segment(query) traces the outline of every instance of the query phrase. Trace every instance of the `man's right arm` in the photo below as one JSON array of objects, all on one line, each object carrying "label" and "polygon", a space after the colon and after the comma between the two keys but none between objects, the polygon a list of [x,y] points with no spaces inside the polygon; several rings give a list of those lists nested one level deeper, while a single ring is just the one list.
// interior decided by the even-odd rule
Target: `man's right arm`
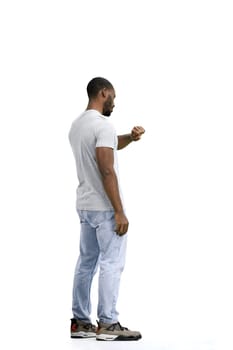
[{"label": "man's right arm", "polygon": [[96,147],[96,156],[97,162],[102,178],[104,188],[109,199],[115,211],[116,231],[119,235],[123,235],[127,232],[129,223],[127,217],[125,216],[120,196],[117,178],[114,168],[114,153],[112,148],[106,147]]}]

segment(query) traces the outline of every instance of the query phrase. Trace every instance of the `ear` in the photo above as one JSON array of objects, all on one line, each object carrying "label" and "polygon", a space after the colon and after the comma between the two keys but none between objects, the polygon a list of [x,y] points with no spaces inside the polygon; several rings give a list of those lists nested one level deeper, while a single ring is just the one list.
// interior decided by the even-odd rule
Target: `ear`
[{"label": "ear", "polygon": [[104,87],[101,91],[101,96],[104,98],[106,98],[107,94],[107,89],[105,88]]}]

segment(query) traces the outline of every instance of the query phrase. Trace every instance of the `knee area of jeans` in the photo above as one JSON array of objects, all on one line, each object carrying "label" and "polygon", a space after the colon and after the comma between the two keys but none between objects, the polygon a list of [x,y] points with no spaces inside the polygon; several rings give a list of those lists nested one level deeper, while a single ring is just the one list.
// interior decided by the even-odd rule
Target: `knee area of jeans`
[{"label": "knee area of jeans", "polygon": [[93,264],[82,264],[78,266],[75,270],[75,275],[79,275],[81,277],[87,278],[89,274],[90,275],[91,275],[96,272],[96,271],[98,267],[97,263]]},{"label": "knee area of jeans", "polygon": [[124,268],[124,266],[118,262],[116,263],[110,262],[107,262],[100,264],[99,274],[101,275],[106,274],[118,274],[122,272]]}]

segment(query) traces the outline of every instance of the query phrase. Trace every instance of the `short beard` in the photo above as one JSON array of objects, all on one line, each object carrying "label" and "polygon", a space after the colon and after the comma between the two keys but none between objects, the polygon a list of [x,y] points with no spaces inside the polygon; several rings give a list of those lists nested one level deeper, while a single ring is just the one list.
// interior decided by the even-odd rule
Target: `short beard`
[{"label": "short beard", "polygon": [[110,117],[111,113],[112,112],[108,110],[104,110],[102,114],[107,117]]},{"label": "short beard", "polygon": [[107,117],[109,117],[111,115],[112,111],[112,100],[110,96],[109,96],[107,100],[105,102],[103,106],[103,112],[102,114]]}]

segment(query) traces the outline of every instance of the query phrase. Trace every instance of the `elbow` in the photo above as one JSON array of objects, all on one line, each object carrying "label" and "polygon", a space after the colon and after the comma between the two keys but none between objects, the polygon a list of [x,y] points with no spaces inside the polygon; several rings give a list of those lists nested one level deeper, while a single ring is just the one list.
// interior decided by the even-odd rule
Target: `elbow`
[{"label": "elbow", "polygon": [[112,176],[114,176],[114,170],[111,168],[108,167],[100,169],[101,177],[102,175],[103,180],[105,180]]}]

